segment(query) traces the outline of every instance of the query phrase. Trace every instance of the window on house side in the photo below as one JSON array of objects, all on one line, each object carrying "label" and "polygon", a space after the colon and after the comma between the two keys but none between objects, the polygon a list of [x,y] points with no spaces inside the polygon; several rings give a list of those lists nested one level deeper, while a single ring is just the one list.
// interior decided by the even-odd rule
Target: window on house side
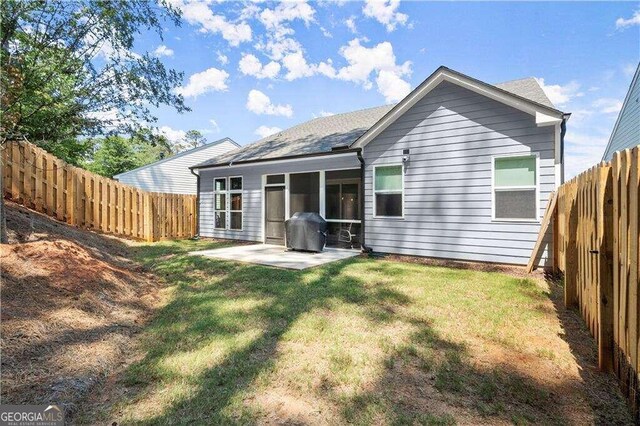
[{"label": "window on house side", "polygon": [[519,156],[517,157],[503,157],[494,159],[494,174],[493,178],[494,186],[493,202],[494,220],[522,220],[533,221],[537,219],[537,156]]},{"label": "window on house side", "polygon": [[242,209],[243,211],[243,195],[242,191],[243,187],[243,181],[242,177],[230,177],[230,188],[229,195],[230,199],[229,210],[230,221],[229,225],[229,229],[234,230],[242,230],[243,216]]},{"label": "window on house side", "polygon": [[227,185],[226,178],[215,178],[214,181],[214,225],[215,229],[226,229],[226,223]]},{"label": "window on house side", "polygon": [[378,166],[374,168],[374,217],[403,217],[403,200],[404,196],[403,173],[403,165],[393,165],[391,166]]}]

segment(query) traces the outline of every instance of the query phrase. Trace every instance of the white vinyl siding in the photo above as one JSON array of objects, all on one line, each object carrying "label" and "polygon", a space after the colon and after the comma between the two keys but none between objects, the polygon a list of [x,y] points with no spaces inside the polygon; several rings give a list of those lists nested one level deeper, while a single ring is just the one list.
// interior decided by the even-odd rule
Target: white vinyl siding
[{"label": "white vinyl siding", "polygon": [[213,142],[200,148],[185,152],[143,167],[119,174],[115,178],[122,183],[136,187],[146,191],[168,193],[190,194],[195,195],[197,191],[197,177],[190,172],[190,167],[231,151],[239,147],[229,139],[225,139],[219,142]]}]

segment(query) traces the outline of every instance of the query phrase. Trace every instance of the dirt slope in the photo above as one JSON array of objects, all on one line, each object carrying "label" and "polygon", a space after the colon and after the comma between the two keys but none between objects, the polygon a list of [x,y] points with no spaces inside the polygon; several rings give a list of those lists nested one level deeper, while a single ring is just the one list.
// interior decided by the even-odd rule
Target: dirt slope
[{"label": "dirt slope", "polygon": [[0,246],[1,286],[2,385],[1,394],[3,403],[61,403],[72,416],[80,401],[109,374],[123,367],[125,361],[134,358],[133,337],[158,305],[160,285],[155,278],[126,257],[133,243],[71,227],[12,203],[7,203],[7,225],[11,244]]}]

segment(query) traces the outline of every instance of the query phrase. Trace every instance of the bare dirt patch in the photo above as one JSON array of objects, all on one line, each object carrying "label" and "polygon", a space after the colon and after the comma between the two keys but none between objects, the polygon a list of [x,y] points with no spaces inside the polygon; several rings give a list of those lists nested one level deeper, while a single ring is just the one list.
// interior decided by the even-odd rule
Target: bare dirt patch
[{"label": "bare dirt patch", "polygon": [[127,258],[130,248],[130,242],[74,228],[11,203],[7,203],[7,222],[11,244],[0,246],[2,306],[2,399],[4,403],[60,403],[72,415],[77,408],[77,404],[110,374],[122,368],[134,358],[134,337],[159,304],[161,285],[155,277]]}]

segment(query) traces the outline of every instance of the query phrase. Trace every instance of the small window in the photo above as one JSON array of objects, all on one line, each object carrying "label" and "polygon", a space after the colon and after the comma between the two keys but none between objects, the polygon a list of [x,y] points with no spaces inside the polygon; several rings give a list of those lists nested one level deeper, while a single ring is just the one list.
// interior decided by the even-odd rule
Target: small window
[{"label": "small window", "polygon": [[233,177],[231,178],[230,179],[230,190],[242,190],[242,177]]},{"label": "small window", "polygon": [[266,184],[269,185],[280,184],[284,184],[285,182],[285,177],[284,173],[279,175],[268,175],[266,178]]},{"label": "small window", "polygon": [[226,206],[227,202],[226,185],[226,178],[218,178],[214,180],[214,225],[215,229],[226,229]]},{"label": "small window", "polygon": [[243,181],[242,177],[230,177],[230,186],[229,195],[230,199],[229,208],[229,229],[234,230],[242,230],[243,202],[243,195],[242,191],[243,187]]},{"label": "small window", "polygon": [[494,219],[501,220],[526,220],[530,221],[537,220],[537,156],[527,156],[525,157],[503,157],[494,159],[494,188],[493,201]]},{"label": "small window", "polygon": [[374,216],[381,217],[403,217],[403,165],[395,165],[393,166],[379,166],[374,168]]}]

